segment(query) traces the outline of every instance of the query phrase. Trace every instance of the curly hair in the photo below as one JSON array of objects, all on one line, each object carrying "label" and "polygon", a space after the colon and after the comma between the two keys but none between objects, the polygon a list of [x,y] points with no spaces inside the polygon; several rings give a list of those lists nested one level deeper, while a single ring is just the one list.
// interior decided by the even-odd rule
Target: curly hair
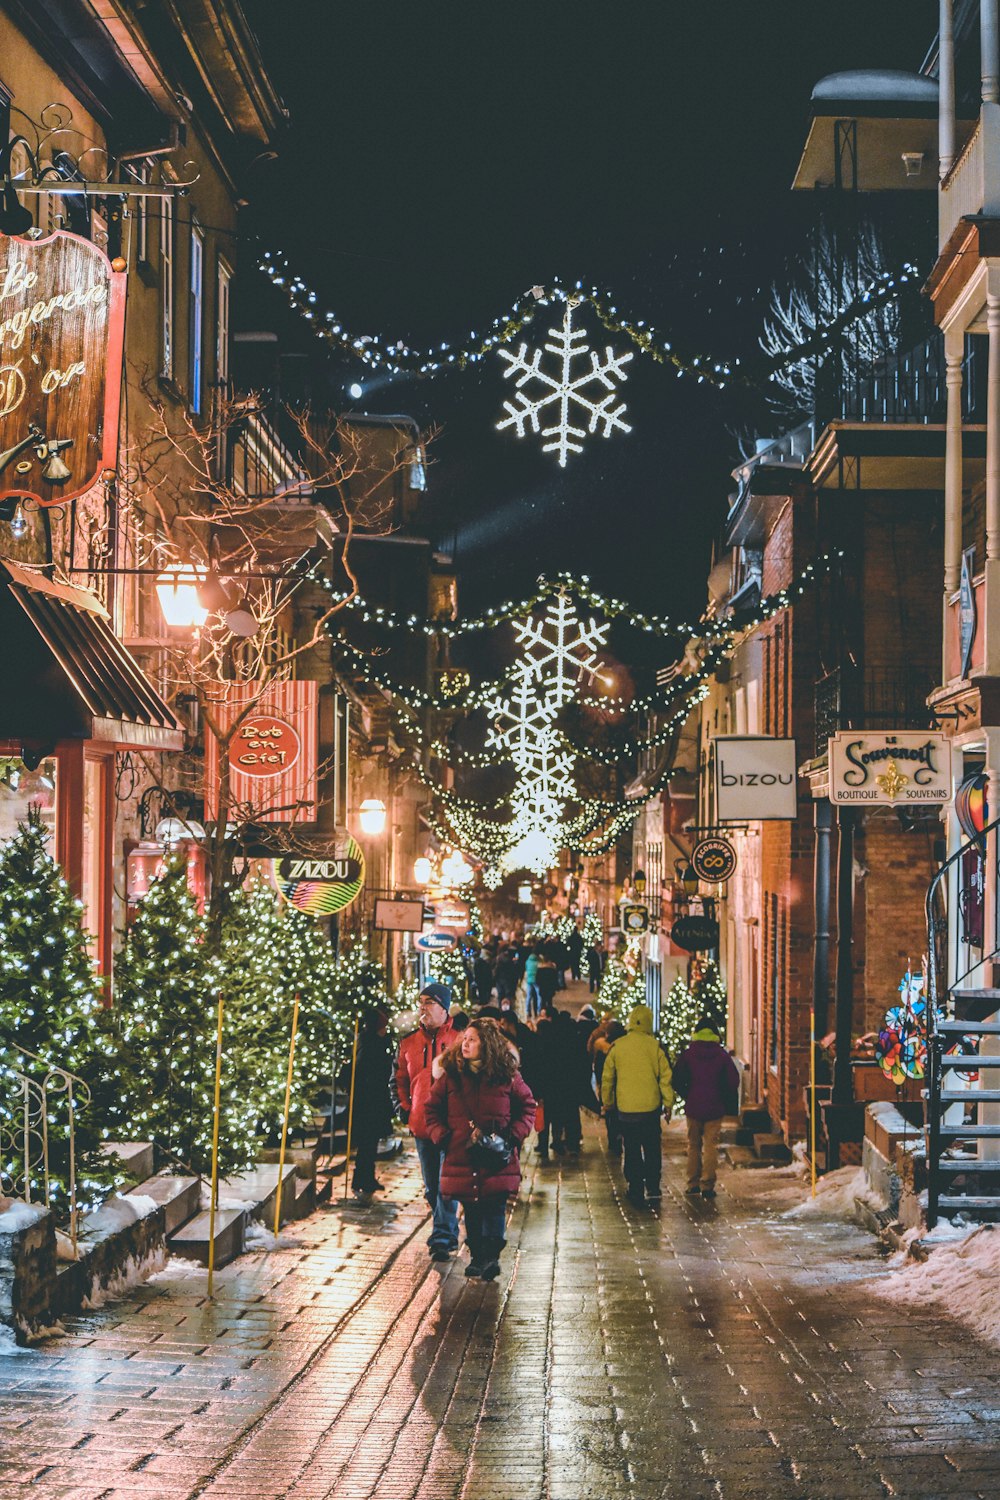
[{"label": "curly hair", "polygon": [[[468,1029],[474,1030],[479,1034],[481,1046],[480,1059],[482,1065],[481,1074],[485,1081],[493,1085],[501,1085],[512,1081],[518,1069],[518,1060],[509,1041],[495,1021],[489,1018],[476,1018],[471,1021]],[[456,1079],[460,1073],[472,1071],[463,1055],[460,1041],[441,1055],[440,1062],[443,1072]]]}]

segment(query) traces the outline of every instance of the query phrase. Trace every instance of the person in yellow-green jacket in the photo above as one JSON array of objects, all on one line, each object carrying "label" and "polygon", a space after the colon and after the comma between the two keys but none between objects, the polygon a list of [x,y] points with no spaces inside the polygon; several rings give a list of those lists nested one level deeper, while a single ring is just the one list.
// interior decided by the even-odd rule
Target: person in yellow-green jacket
[{"label": "person in yellow-green jacket", "polygon": [[653,1017],[649,1006],[640,1003],[631,1010],[626,1034],[618,1039],[607,1054],[601,1081],[601,1094],[604,1107],[617,1109],[624,1145],[624,1169],[630,1202],[637,1207],[659,1202],[661,1195],[661,1109],[671,1109],[674,1101],[670,1067],[667,1057],[653,1033]]}]

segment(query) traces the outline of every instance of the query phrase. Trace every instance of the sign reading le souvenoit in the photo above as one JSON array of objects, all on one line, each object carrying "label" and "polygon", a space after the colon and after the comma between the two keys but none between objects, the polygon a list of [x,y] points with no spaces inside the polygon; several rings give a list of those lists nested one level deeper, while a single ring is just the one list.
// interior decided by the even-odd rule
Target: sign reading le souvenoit
[{"label": "sign reading le souvenoit", "polygon": [[61,231],[37,241],[0,236],[0,458],[0,496],[31,496],[43,505],[67,502],[85,493],[104,472],[116,468],[123,349],[126,270],[114,268],[99,246]]},{"label": "sign reading le souvenoit", "polygon": [[835,803],[857,805],[945,804],[951,801],[953,794],[950,745],[944,734],[933,731],[841,731],[829,740],[830,800]]},{"label": "sign reading le souvenoit", "polygon": [[735,871],[737,863],[736,851],[729,841],[721,837],[709,836],[699,841],[692,851],[691,864],[694,871],[700,880],[713,883],[727,882]]},{"label": "sign reading le souvenoit", "polygon": [[716,817],[719,822],[793,820],[797,817],[796,756],[794,740],[759,736],[718,736],[713,740],[716,772]]}]

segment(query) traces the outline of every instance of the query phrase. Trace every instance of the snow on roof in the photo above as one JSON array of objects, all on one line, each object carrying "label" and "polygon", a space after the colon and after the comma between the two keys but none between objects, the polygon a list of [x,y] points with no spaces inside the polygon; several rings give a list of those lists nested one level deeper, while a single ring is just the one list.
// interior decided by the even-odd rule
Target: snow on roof
[{"label": "snow on roof", "polygon": [[931,106],[937,107],[938,91],[937,81],[916,73],[889,69],[843,71],[829,75],[818,82],[811,95],[814,105],[826,101],[846,101],[867,102],[884,106],[889,104]]}]

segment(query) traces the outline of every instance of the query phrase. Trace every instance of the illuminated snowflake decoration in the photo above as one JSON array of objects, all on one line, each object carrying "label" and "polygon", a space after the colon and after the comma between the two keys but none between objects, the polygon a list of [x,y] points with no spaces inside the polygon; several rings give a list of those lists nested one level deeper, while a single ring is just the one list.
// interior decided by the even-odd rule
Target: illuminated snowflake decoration
[{"label": "illuminated snowflake decoration", "polygon": [[569,597],[561,594],[550,600],[541,619],[530,618],[517,624],[517,638],[522,651],[509,697],[496,697],[487,707],[493,721],[486,744],[514,764],[518,778],[511,798],[512,818],[507,831],[508,845],[500,861],[505,874],[524,868],[540,876],[555,864],[562,842],[566,804],[576,798],[575,767],[577,756],[555,727],[556,713],[572,699],[582,679],[592,680],[600,668],[599,651],[606,641],[608,626],[579,620]]},{"label": "illuminated snowflake decoration", "polygon": [[[616,355],[608,345],[602,357],[588,347],[584,331],[572,328],[573,304],[568,301],[561,328],[548,329],[549,341],[529,354],[528,346],[522,343],[516,353],[500,348],[497,353],[507,362],[504,379],[514,378],[517,393],[513,400],[503,402],[506,415],[497,425],[498,431],[513,427],[519,439],[530,432],[543,436],[542,452],[556,452],[560,467],[566,467],[569,453],[582,453],[586,436],[598,432],[607,439],[616,431],[631,433],[631,427],[624,421],[625,403],[615,404],[620,395],[616,383],[628,379],[624,367],[633,357],[631,353]],[[558,374],[551,374],[541,366],[545,353],[556,356]],[[525,388],[533,386],[539,393],[532,397]],[[589,357],[589,365],[578,366]]]}]

